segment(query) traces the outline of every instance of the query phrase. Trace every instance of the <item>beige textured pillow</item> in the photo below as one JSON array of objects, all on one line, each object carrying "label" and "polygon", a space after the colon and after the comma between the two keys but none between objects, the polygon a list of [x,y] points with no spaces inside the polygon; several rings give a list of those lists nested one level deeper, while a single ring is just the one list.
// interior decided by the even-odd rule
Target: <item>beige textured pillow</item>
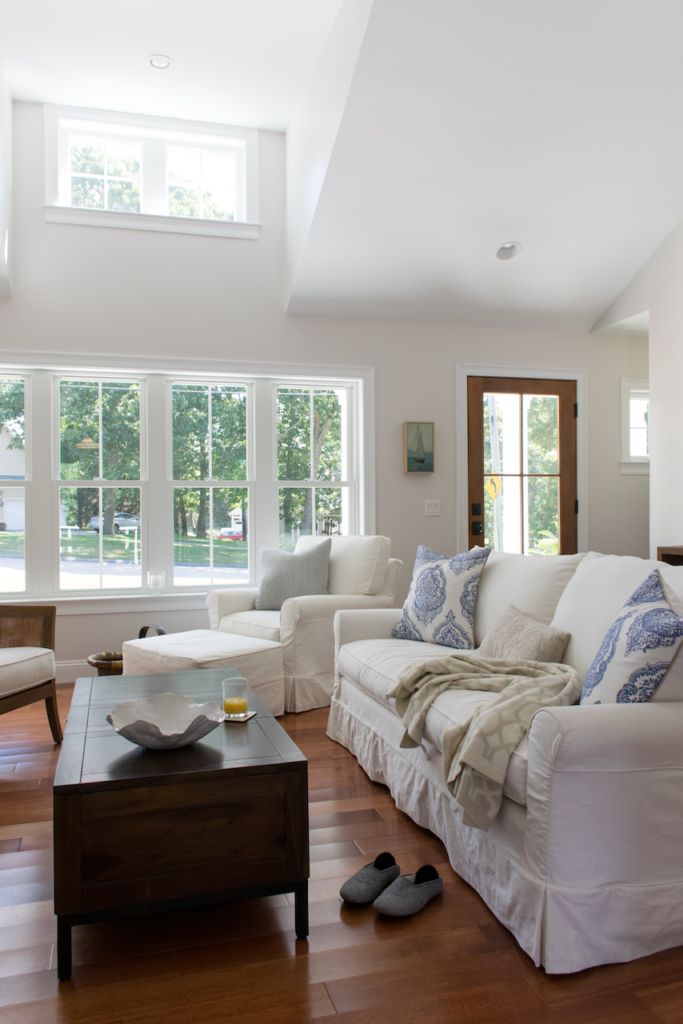
[{"label": "beige textured pillow", "polygon": [[485,637],[476,654],[483,658],[518,659],[560,663],[563,659],[564,653],[570,638],[570,634],[544,624],[522,613],[511,605],[497,621]]}]

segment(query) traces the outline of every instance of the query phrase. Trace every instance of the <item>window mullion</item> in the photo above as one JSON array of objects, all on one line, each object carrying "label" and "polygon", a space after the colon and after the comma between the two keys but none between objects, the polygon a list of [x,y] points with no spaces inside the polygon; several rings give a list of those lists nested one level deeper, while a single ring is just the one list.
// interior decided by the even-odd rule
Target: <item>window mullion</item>
[{"label": "window mullion", "polygon": [[98,478],[101,482],[104,478],[104,461],[103,444],[104,440],[103,433],[103,414],[102,410],[103,402],[103,397],[102,382],[98,382]]},{"label": "window mullion", "polygon": [[166,144],[159,139],[147,138],[143,140],[141,204],[141,212],[147,214],[164,215],[168,214],[168,206],[166,190]]},{"label": "window mullion", "polygon": [[207,414],[207,432],[208,458],[207,473],[208,479],[207,496],[209,559],[209,568],[211,579],[213,583],[214,563],[213,511],[213,503],[214,495],[212,485],[213,479],[213,400],[214,386],[209,384],[208,391]]},{"label": "window mullion", "polygon": [[[146,567],[150,573],[165,573],[166,587],[170,586],[173,575],[173,491],[170,481],[172,474],[170,443],[171,433],[170,400],[170,388],[166,379],[159,375],[152,375],[147,379],[144,393],[143,418],[142,502],[144,551],[146,551]],[[160,429],[150,429],[151,424],[159,425]],[[143,586],[148,582],[143,576]]]},{"label": "window mullion", "polygon": [[277,458],[277,393],[272,381],[263,379],[253,382],[253,392],[252,411],[249,425],[251,429],[253,461],[249,469],[249,475],[253,483],[250,498],[250,520],[253,525],[253,553],[266,547],[278,547],[279,541]]},{"label": "window mullion", "polygon": [[51,444],[35,444],[35,438],[51,438],[53,418],[56,413],[51,391],[52,375],[46,372],[38,371],[26,377],[27,385],[27,422],[26,501],[25,540],[27,592],[33,594],[44,594],[53,592],[53,574],[56,563],[54,538],[59,532],[59,505],[53,496],[59,492],[54,483],[55,464],[53,458],[53,448]]}]

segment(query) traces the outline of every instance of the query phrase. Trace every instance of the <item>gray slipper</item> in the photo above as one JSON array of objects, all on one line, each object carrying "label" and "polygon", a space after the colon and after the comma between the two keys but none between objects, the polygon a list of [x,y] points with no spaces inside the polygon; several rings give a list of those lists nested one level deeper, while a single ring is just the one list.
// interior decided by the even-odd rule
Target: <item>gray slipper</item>
[{"label": "gray slipper", "polygon": [[374,908],[381,914],[396,917],[407,916],[417,913],[434,897],[440,894],[443,888],[442,880],[433,865],[422,865],[415,874],[399,876],[389,887],[385,889],[373,903]]},{"label": "gray slipper", "polygon": [[400,875],[400,869],[391,853],[383,852],[378,855],[372,863],[366,865],[344,883],[340,890],[340,895],[344,901],[355,904],[366,904],[371,903]]}]

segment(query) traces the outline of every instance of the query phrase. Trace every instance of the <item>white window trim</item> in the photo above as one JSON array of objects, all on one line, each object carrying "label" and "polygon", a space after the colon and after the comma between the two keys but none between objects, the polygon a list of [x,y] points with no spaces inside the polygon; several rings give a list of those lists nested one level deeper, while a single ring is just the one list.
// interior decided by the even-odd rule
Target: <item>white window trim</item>
[{"label": "white window trim", "polygon": [[[45,191],[44,217],[47,222],[93,226],[257,240],[260,233],[258,187],[258,131],[254,129],[79,108],[44,105]],[[197,145],[211,145],[213,140],[239,139],[244,145],[243,183],[245,196],[244,220],[227,221],[172,216],[154,213],[133,213],[105,210],[89,210],[68,205],[65,194],[60,194],[60,179],[66,167],[66,151],[61,141],[60,124],[62,120],[86,124],[119,126],[162,136],[178,132],[180,144],[190,144],[193,136]]]},{"label": "white window trim", "polygon": [[649,392],[649,381],[644,378],[621,378],[620,407],[620,467],[622,475],[636,475],[649,474],[650,466],[650,456],[630,456],[630,399],[633,392]]},{"label": "white window trim", "polygon": [[[355,462],[352,467],[357,489],[357,519],[349,523],[352,532],[374,534],[375,526],[374,368],[365,366],[270,364],[195,359],[193,371],[187,371],[187,359],[168,357],[153,361],[134,357],[58,355],[6,351],[0,364],[0,374],[26,376],[27,450],[26,463],[26,575],[32,589],[7,595],[5,599],[20,604],[50,599],[68,614],[110,614],[120,611],[123,601],[127,611],[162,610],[196,610],[204,607],[207,586],[171,586],[173,561],[171,485],[158,430],[146,433],[142,423],[141,468],[148,467],[147,480],[140,480],[143,523],[143,566],[142,587],[128,590],[58,590],[59,550],[53,539],[58,523],[58,428],[57,411],[54,400],[57,377],[79,377],[144,379],[149,422],[164,422],[167,436],[171,427],[166,385],[168,378],[193,380],[226,379],[253,383],[254,393],[250,415],[251,443],[255,448],[249,450],[249,480],[254,482],[249,517],[253,523],[249,582],[214,584],[218,589],[256,584],[259,549],[278,545],[277,523],[266,528],[253,513],[261,507],[260,486],[272,489],[270,444],[258,445],[259,432],[254,430],[254,421],[265,413],[269,430],[272,381],[316,387],[354,385],[351,446],[362,467]],[[148,573],[167,569],[166,588],[161,591],[148,588]],[[150,530],[148,523],[161,521],[164,516],[171,525],[164,531]],[[43,436],[49,433],[49,443],[31,447],[32,435]],[[264,398],[259,409],[258,393]]]}]

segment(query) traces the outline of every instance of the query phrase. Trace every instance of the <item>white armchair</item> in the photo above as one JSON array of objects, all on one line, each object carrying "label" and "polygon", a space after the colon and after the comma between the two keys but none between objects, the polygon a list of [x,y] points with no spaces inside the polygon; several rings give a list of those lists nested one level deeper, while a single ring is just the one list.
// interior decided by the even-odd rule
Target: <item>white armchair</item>
[{"label": "white armchair", "polygon": [[[327,594],[301,596],[285,600],[280,611],[261,611],[254,608],[258,588],[243,588],[210,592],[207,602],[210,628],[224,632],[280,642],[283,649],[286,711],[301,711],[329,705],[334,678],[334,639],[333,622],[336,611],[344,609],[390,608],[394,601],[394,591],[402,561],[390,558],[390,539],[380,536],[332,536]],[[301,537],[295,550],[302,551],[320,538]]]}]

